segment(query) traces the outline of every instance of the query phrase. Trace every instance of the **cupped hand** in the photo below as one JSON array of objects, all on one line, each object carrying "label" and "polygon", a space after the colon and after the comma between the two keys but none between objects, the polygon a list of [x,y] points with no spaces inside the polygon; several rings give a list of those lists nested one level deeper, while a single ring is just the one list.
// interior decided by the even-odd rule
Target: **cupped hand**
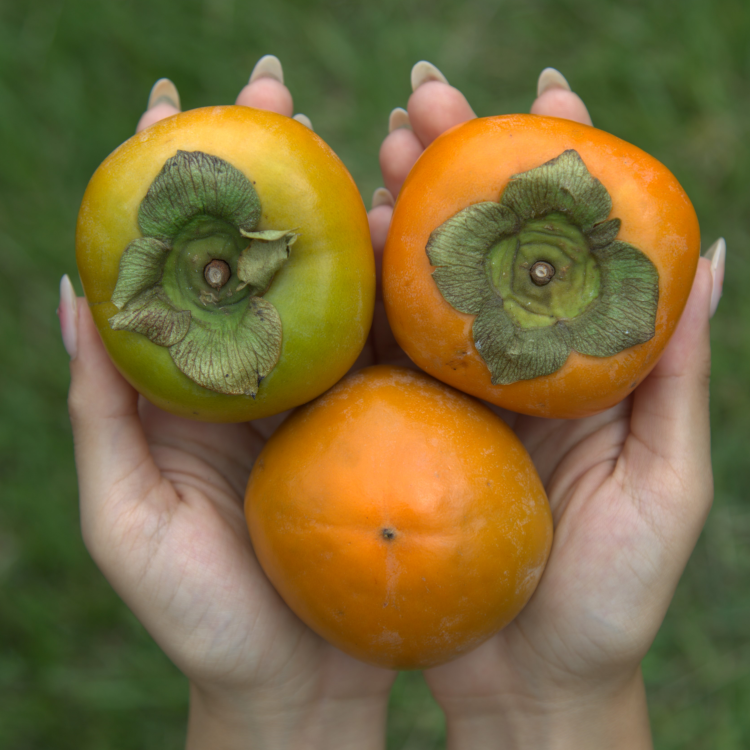
[{"label": "cupped hand", "polygon": [[[76,300],[67,276],[63,280],[60,314],[64,339],[72,358],[69,405],[75,440],[83,536],[90,553],[112,586],[191,683],[190,747],[248,747],[248,735],[262,746],[353,746],[365,748],[382,746],[387,699],[395,674],[360,663],[327,644],[293,615],[269,584],[252,551],[243,510],[244,491],[254,460],[280,417],[244,424],[221,425],[190,421],[164,413],[140,397],[113,366],[101,342],[85,300]],[[292,100],[276,58],[266,57],[257,64],[249,83],[238,96],[237,104],[267,109],[292,117]],[[178,93],[169,81],[157,83],[138,130],[180,111]]]},{"label": "cupped hand", "polygon": [[[536,593],[516,620],[474,652],[424,674],[447,719],[449,747],[650,747],[650,735],[639,665],[654,638],[710,508],[713,493],[708,419],[709,319],[720,293],[724,251],[722,240],[713,247],[712,259],[701,259],[692,291],[678,328],[655,369],[626,401],[600,415],[578,420],[553,420],[502,413],[529,451],[547,490],[555,525],[555,536],[548,564]],[[424,149],[445,130],[475,116],[465,98],[433,66],[420,62],[414,69],[408,110],[395,110],[379,157],[387,191],[376,193],[377,207],[370,213],[376,252],[382,251],[393,202],[408,171]],[[559,73],[549,69],[542,74],[532,112],[592,124],[586,108]],[[383,348],[396,346],[384,336]]]}]

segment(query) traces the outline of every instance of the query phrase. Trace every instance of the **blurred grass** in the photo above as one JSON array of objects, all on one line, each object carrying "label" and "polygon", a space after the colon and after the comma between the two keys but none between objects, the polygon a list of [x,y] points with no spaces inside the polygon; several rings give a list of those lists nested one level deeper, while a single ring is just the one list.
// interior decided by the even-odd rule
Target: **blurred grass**
[{"label": "blurred grass", "polygon": [[[60,275],[75,272],[73,247],[76,212],[87,180],[104,157],[131,134],[154,80],[165,75],[177,83],[185,108],[232,101],[262,54],[279,55],[298,110],[310,116],[318,133],[339,153],[359,184],[366,202],[380,183],[377,155],[391,109],[407,102],[410,68],[419,58],[433,61],[467,96],[479,115],[528,110],[541,68],[557,66],[586,101],[596,124],[653,154],[671,168],[696,204],[706,247],[721,234],[730,248],[724,298],[712,327],[714,366],[712,389],[713,450],[717,492],[715,506],[662,629],[644,664],[657,749],[750,748],[750,528],[748,438],[750,431],[750,312],[747,209],[750,172],[750,6],[740,0],[631,0],[617,4],[583,0],[399,0],[357,5],[338,0],[277,0],[273,3],[229,0],[105,3],[89,0],[1,0],[0,5],[0,266],[4,283],[0,304],[0,745],[7,750],[177,748],[183,744],[187,693],[185,682],[100,577],[83,548],[78,527],[72,446],[65,407],[68,374],[54,313]],[[444,723],[419,674],[401,675],[392,696],[388,740],[391,750],[426,750],[444,745]]]}]

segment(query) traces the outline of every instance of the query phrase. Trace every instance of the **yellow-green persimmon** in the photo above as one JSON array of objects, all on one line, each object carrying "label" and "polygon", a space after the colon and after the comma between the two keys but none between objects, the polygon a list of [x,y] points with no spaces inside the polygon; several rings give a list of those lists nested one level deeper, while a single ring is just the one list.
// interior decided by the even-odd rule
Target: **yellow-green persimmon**
[{"label": "yellow-green persimmon", "polygon": [[79,214],[76,238],[77,263],[88,303],[110,357],[127,380],[151,402],[175,414],[210,421],[243,421],[267,416],[307,402],[332,386],[346,373],[362,349],[371,324],[375,292],[374,263],[365,208],[351,176],[333,151],[307,127],[288,117],[239,105],[192,110],[161,121],[126,141],[105,160],[89,182]]}]

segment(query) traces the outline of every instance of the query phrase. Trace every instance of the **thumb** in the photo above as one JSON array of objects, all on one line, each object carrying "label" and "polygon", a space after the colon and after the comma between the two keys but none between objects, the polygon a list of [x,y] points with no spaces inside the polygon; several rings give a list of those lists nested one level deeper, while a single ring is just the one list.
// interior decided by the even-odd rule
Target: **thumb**
[{"label": "thumb", "polygon": [[712,290],[712,272],[709,260],[701,258],[691,292],[676,330],[655,368],[635,391],[631,421],[631,435],[623,452],[623,476],[642,483],[642,488],[635,488],[638,495],[644,494],[648,487],[662,487],[672,479],[677,480],[684,492],[664,494],[665,512],[674,516],[675,508],[670,503],[680,503],[679,516],[691,526],[696,537],[710,508],[713,490],[710,450],[709,400],[710,355],[709,324]]},{"label": "thumb", "polygon": [[160,473],[153,463],[138,413],[138,394],[119,373],[107,354],[84,298],[77,298],[68,277],[64,276],[61,283],[61,299],[59,312],[63,338],[71,358],[70,366],[71,380],[68,402],[74,438],[84,538],[89,545],[91,525],[96,523],[108,503],[144,497],[160,478]]}]

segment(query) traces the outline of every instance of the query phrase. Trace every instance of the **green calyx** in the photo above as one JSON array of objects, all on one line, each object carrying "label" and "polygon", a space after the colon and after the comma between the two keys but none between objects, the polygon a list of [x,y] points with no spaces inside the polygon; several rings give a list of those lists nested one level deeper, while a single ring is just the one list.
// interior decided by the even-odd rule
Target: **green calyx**
[{"label": "green calyx", "polygon": [[228,162],[206,153],[180,151],[167,161],[139,207],[138,224],[144,236],[130,243],[121,257],[119,273],[112,300],[119,311],[109,321],[112,328],[143,334],[157,345],[168,347],[173,360],[183,373],[203,387],[225,394],[255,396],[261,381],[273,370],[281,354],[282,324],[275,306],[261,298],[289,256],[290,248],[299,235],[289,230],[256,230],[261,214],[260,201],[250,180]]},{"label": "green calyx", "polygon": [[475,346],[489,368],[492,384],[507,384],[551,374],[562,367],[571,351],[603,358],[653,338],[659,291],[658,273],[652,262],[637,248],[616,239],[621,223],[619,219],[608,219],[612,204],[604,185],[591,175],[577,152],[570,149],[544,165],[512,177],[498,202],[484,202],[467,207],[432,232],[425,250],[434,269],[433,277],[445,300],[457,310],[476,316],[472,330]]}]

